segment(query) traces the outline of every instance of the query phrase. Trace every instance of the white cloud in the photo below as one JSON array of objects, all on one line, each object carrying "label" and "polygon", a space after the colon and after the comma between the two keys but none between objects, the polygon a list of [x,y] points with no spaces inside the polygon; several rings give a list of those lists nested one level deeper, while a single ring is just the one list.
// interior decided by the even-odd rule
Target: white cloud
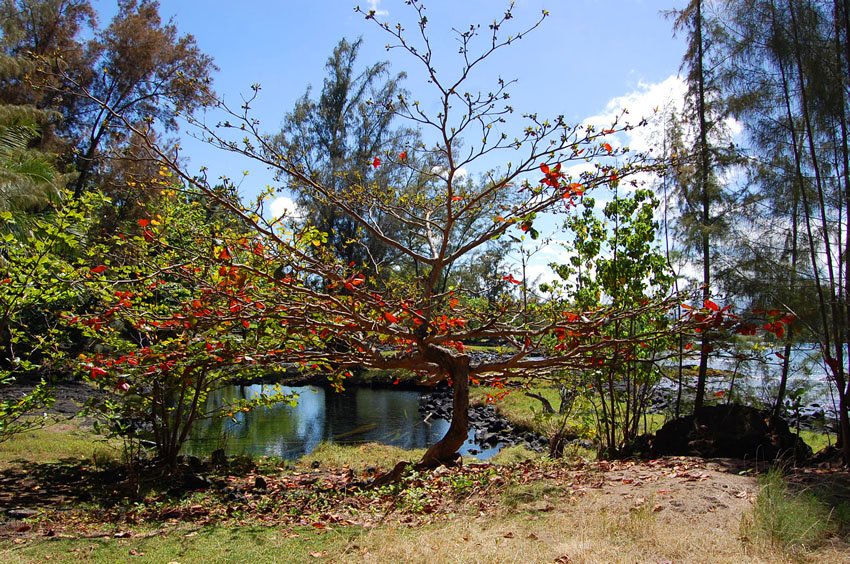
[{"label": "white cloud", "polygon": [[271,201],[269,208],[274,219],[277,219],[285,215],[286,218],[293,219],[300,219],[300,212],[298,206],[291,198],[284,196],[280,196]]},{"label": "white cloud", "polygon": [[611,139],[611,145],[627,146],[636,151],[648,151],[663,132],[663,116],[665,109],[681,110],[684,104],[687,88],[683,78],[673,75],[658,83],[639,83],[636,90],[609,100],[602,113],[586,118],[582,123],[592,125],[599,129],[609,128],[625,109],[628,113],[621,119],[620,124],[627,123],[636,125],[646,118],[647,126],[638,127]]},{"label": "white cloud", "polygon": [[379,9],[379,5],[381,0],[369,0],[369,11],[374,12],[376,16],[388,16],[390,11]]},{"label": "white cloud", "polygon": [[[447,168],[442,166],[438,165],[431,168],[431,173],[439,177],[444,180],[447,180]],[[460,179],[464,178],[468,176],[468,170],[462,167],[460,167],[455,170],[454,175],[454,179]]]}]

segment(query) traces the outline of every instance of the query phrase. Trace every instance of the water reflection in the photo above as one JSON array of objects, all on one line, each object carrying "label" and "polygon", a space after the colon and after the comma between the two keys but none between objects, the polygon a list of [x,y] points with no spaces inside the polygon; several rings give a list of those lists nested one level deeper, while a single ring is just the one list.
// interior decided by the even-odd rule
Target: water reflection
[{"label": "water reflection", "polygon": [[[285,393],[297,393],[299,397],[296,407],[282,404],[245,413],[237,413],[233,419],[212,419],[199,422],[184,450],[187,454],[204,455],[223,447],[228,455],[246,454],[256,456],[271,456],[292,459],[313,451],[322,441],[349,444],[376,442],[406,448],[425,448],[443,437],[450,423],[442,419],[432,419],[425,423],[419,412],[420,392],[395,390],[352,389],[339,393],[312,386],[282,388]],[[207,411],[241,399],[250,399],[271,391],[270,387],[262,385],[230,386],[210,394],[207,401]],[[468,455],[475,452],[478,458],[488,458],[497,452],[499,448],[483,449],[474,443],[472,431],[468,440],[461,449],[461,454]]]}]

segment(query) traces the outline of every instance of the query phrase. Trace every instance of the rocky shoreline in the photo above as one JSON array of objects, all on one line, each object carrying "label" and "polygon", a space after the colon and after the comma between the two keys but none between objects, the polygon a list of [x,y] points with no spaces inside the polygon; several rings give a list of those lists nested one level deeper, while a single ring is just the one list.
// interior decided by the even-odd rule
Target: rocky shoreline
[{"label": "rocky shoreline", "polygon": [[[493,405],[471,405],[469,411],[469,422],[470,430],[474,432],[475,441],[483,449],[489,449],[498,447],[505,448],[512,446],[520,445],[537,452],[545,452],[549,446],[549,438],[529,430],[516,427],[513,423],[497,413]],[[421,416],[428,419],[435,418],[451,420],[452,406],[452,394],[450,388],[442,388],[422,395],[419,408]],[[469,451],[474,455],[481,451]]]}]

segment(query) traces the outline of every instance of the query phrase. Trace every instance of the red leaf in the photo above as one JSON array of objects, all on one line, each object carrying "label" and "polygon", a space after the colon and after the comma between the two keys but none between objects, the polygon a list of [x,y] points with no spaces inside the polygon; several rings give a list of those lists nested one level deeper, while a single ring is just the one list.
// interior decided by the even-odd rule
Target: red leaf
[{"label": "red leaf", "polygon": [[508,274],[503,276],[502,279],[511,283],[516,284],[522,284],[522,280],[519,280],[515,278],[512,274]]},{"label": "red leaf", "polygon": [[452,202],[454,202],[462,200],[464,198],[461,196],[453,196],[451,199]]},{"label": "red leaf", "polygon": [[241,324],[242,322],[243,327],[247,329],[250,328],[250,322],[247,320],[242,320]]},{"label": "red leaf", "polygon": [[704,303],[704,308],[709,309],[716,312],[720,310],[719,306],[714,302],[711,300],[705,300]]},{"label": "red leaf", "polygon": [[150,224],[150,220],[145,218],[143,218],[138,220],[138,225],[143,228],[145,228]]},{"label": "red leaf", "polygon": [[99,376],[103,376],[107,374],[107,372],[103,369],[99,367],[94,366],[90,366],[90,378],[95,379]]},{"label": "red leaf", "polygon": [[105,272],[108,268],[106,265],[99,265],[90,269],[91,273],[98,274]]},{"label": "red leaf", "polygon": [[398,320],[396,316],[390,312],[383,312],[383,316],[386,321],[390,323],[396,323],[399,321]]},{"label": "red leaf", "polygon": [[231,260],[232,256],[227,248],[222,248],[219,253],[218,255],[218,259],[221,260]]},{"label": "red leaf", "polygon": [[399,155],[399,160],[402,161],[406,161],[407,159],[407,153],[406,151],[402,151]]},{"label": "red leaf", "polygon": [[375,169],[379,167],[381,163],[381,161],[379,157],[374,157],[373,162],[372,160],[372,165]]},{"label": "red leaf", "polygon": [[612,153],[613,150],[611,145],[609,143],[605,143],[604,142],[603,147],[608,153]]}]

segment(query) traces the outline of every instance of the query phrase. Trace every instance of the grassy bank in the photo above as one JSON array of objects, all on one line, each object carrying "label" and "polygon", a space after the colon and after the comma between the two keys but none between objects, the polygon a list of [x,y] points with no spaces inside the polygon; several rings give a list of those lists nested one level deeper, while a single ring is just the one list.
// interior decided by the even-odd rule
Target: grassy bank
[{"label": "grassy bank", "polygon": [[[496,411],[519,428],[531,430],[548,437],[553,435],[561,426],[563,418],[556,414],[545,414],[541,400],[526,395],[526,391],[546,398],[555,410],[560,406],[560,399],[557,389],[537,386],[527,390],[513,389],[502,399],[494,403]],[[596,414],[589,402],[576,399],[576,403],[567,421],[567,428],[580,437],[593,438],[596,432],[595,421]],[[835,437],[821,432],[801,429],[800,436],[815,452],[835,443]],[[667,420],[667,416],[660,413],[648,413],[641,427],[641,432],[655,433]],[[471,388],[471,403],[476,404],[485,404],[488,400],[488,396],[493,396],[502,391],[491,387],[478,386]]]}]

